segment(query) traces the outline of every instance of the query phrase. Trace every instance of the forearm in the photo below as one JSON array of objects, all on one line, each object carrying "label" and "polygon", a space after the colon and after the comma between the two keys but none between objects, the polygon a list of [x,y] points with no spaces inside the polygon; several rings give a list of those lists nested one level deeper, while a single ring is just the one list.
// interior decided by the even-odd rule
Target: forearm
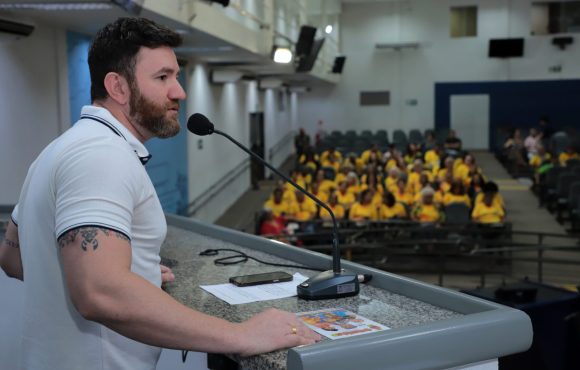
[{"label": "forearm", "polygon": [[8,224],[4,238],[0,244],[0,266],[7,276],[23,281],[23,270],[21,261],[19,240],[17,227],[11,220]]},{"label": "forearm", "polygon": [[97,299],[89,303],[94,306],[86,314],[87,318],[99,322],[121,334],[135,340],[159,347],[192,350],[206,352],[244,353],[242,334],[240,325],[236,324],[192,310],[176,301],[165,292],[135,274],[129,272],[116,279],[117,283],[105,292],[96,293]]}]

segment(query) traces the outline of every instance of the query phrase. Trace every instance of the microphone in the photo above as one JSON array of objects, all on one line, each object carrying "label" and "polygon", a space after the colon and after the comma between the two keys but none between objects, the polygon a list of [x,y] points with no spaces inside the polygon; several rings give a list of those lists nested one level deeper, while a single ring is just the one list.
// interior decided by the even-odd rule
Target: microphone
[{"label": "microphone", "polygon": [[228,139],[240,148],[307,196],[322,208],[328,211],[331,216],[333,223],[332,257],[333,263],[333,269],[320,273],[297,286],[297,297],[308,300],[332,299],[353,296],[359,294],[359,279],[356,274],[347,272],[341,269],[340,253],[338,237],[338,225],[334,214],[330,208],[316,197],[279,171],[263,159],[227,134],[214,128],[214,126],[207,117],[199,113],[195,113],[188,119],[187,126],[188,130],[193,133],[200,136],[209,135],[213,133],[218,134]]}]

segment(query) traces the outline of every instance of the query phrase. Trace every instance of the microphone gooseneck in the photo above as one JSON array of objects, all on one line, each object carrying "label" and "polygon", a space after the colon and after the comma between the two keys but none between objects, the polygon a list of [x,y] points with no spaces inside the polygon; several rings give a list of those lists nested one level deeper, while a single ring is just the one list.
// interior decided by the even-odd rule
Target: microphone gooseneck
[{"label": "microphone gooseneck", "polygon": [[332,257],[333,263],[333,270],[324,272],[313,278],[298,286],[298,294],[301,298],[310,299],[317,299],[336,298],[350,296],[358,294],[359,289],[358,280],[355,275],[345,273],[341,268],[340,254],[338,232],[338,225],[334,213],[327,205],[312,194],[275,168],[258,155],[247,148],[229,135],[216,129],[209,119],[200,113],[195,113],[188,119],[187,126],[188,130],[196,135],[203,136],[215,133],[220,135],[228,139],[241,149],[289,183],[311,199],[322,208],[330,213],[333,223]]}]

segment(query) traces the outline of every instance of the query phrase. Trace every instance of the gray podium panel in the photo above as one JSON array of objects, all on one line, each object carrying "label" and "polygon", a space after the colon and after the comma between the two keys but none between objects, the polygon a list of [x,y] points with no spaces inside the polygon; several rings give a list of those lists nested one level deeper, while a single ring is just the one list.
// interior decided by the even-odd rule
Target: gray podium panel
[{"label": "gray podium panel", "polygon": [[527,350],[532,343],[532,327],[529,317],[521,311],[453,291],[347,261],[342,262],[343,268],[359,273],[371,273],[374,279],[368,284],[362,285],[359,296],[338,300],[304,301],[296,297],[231,306],[199,288],[200,284],[226,283],[229,276],[279,270],[314,275],[314,271],[269,266],[250,261],[242,264],[230,266],[214,266],[213,259],[229,255],[221,253],[216,257],[198,256],[204,249],[231,248],[270,262],[300,265],[324,269],[331,269],[331,257],[222,227],[167,214],[169,229],[161,255],[177,262],[173,269],[177,281],[167,286],[167,292],[181,302],[197,310],[235,322],[240,322],[271,306],[293,312],[304,312],[325,308],[342,307],[392,328],[390,330],[331,341],[325,340],[313,345],[246,358],[234,358],[244,369],[366,369],[443,369],[477,362]]}]

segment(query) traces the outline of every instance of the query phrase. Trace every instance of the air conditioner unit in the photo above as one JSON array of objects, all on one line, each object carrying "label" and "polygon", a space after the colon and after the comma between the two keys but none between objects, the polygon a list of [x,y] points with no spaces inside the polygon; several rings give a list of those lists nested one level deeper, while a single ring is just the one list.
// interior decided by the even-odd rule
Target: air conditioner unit
[{"label": "air conditioner unit", "polygon": [[27,37],[34,31],[35,27],[34,25],[14,20],[9,20],[4,18],[0,18],[0,41],[9,41],[22,38]]}]

